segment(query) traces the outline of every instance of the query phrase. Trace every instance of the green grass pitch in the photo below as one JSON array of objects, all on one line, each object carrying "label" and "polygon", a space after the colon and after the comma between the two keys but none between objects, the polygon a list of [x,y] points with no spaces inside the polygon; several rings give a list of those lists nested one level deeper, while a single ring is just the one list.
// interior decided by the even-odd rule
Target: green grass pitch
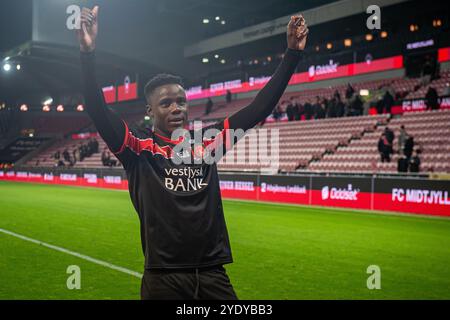
[{"label": "green grass pitch", "polygon": [[[235,201],[223,201],[233,251],[234,263],[226,267],[239,299],[450,299],[450,219],[405,215],[394,215],[341,210]],[[4,182],[0,182],[0,229],[6,230],[142,273],[143,257],[141,252],[138,219],[127,192],[85,188]],[[0,232],[0,299],[139,299],[140,282],[139,278]],[[81,269],[81,290],[69,290],[65,284],[69,275],[65,272],[69,265],[78,265]],[[381,270],[381,290],[369,290],[365,283],[370,275],[365,272],[369,265],[378,265]]]}]

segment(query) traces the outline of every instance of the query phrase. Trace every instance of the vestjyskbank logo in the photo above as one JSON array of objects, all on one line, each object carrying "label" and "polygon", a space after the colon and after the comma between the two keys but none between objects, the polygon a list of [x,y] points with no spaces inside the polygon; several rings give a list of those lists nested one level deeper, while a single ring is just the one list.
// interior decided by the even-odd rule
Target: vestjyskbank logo
[{"label": "vestjyskbank logo", "polygon": [[342,188],[338,188],[334,187],[330,188],[329,186],[325,186],[323,187],[321,192],[322,200],[338,200],[357,201],[358,199],[358,194],[360,193],[360,189],[353,189],[353,188],[352,184],[349,184],[346,189]]}]

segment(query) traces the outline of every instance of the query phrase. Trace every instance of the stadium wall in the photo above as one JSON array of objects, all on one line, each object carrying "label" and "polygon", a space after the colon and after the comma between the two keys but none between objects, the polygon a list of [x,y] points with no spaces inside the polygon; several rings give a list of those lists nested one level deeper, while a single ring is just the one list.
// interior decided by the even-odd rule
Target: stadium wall
[{"label": "stadium wall", "polygon": [[[220,173],[220,185],[223,198],[260,201],[329,207],[335,207],[370,210],[402,212],[438,216],[450,216],[450,180],[437,180],[419,177],[331,176],[303,175],[298,176]],[[124,170],[102,169],[62,169],[24,168],[0,171],[0,181],[14,181],[104,188],[124,190],[129,189]]]}]

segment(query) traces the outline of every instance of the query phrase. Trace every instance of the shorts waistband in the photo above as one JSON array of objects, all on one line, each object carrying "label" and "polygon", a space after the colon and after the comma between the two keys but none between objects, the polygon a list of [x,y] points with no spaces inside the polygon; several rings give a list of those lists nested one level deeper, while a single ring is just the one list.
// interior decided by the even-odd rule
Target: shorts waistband
[{"label": "shorts waistband", "polygon": [[198,273],[216,270],[222,271],[224,269],[223,265],[217,265],[213,266],[204,267],[192,268],[193,267],[185,268],[156,268],[146,269],[145,272],[154,273],[154,274],[169,273]]}]

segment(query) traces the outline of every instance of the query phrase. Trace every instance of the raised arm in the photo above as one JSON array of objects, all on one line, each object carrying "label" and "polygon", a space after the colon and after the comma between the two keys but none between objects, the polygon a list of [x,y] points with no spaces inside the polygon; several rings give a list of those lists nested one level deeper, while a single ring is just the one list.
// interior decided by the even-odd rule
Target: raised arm
[{"label": "raised arm", "polygon": [[98,30],[98,5],[91,10],[86,8],[82,8],[81,23],[81,29],[77,30],[77,34],[80,46],[81,66],[84,98],[85,96],[86,111],[92,120],[100,135],[111,150],[115,153],[119,152],[123,145],[127,130],[125,122],[121,119],[106,106],[101,92],[96,81],[95,70],[95,47]]},{"label": "raised arm", "polygon": [[287,28],[287,41],[288,47],[285,52],[283,59],[270,80],[257,95],[253,101],[247,106],[231,116],[228,120],[230,129],[241,129],[245,130],[250,129],[270,115],[284,92],[293,73],[303,53],[306,43],[308,31],[307,25],[302,15],[298,16],[292,16]]}]

